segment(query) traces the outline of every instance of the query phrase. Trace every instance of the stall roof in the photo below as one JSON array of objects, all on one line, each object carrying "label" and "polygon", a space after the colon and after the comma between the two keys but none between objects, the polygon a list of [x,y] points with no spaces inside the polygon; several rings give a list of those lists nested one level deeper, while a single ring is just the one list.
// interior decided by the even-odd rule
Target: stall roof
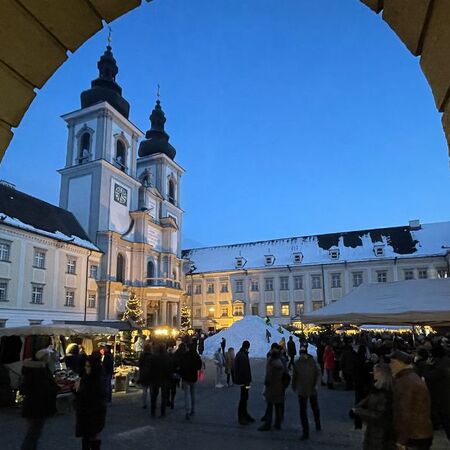
[{"label": "stall roof", "polygon": [[119,332],[116,328],[85,325],[51,324],[49,325],[34,325],[19,327],[4,328],[0,330],[0,336],[19,336],[42,335],[55,335],[72,336],[77,335],[81,336],[86,335],[94,335],[98,334],[109,335],[115,335]]},{"label": "stall roof", "polygon": [[[89,321],[89,326],[93,326],[101,328],[110,327],[108,328],[113,328],[117,331],[126,331],[138,329],[141,329],[141,327],[133,326],[134,323],[130,323],[130,321],[125,321],[116,320],[112,321]],[[71,326],[83,325],[87,322],[81,321],[65,321],[64,323]]]},{"label": "stall roof", "polygon": [[441,325],[450,324],[450,279],[428,279],[424,280],[414,280],[386,283],[363,284],[338,301],[309,314],[304,314],[303,321],[307,323],[328,324],[332,323],[375,324],[393,325],[398,324],[418,324]]}]

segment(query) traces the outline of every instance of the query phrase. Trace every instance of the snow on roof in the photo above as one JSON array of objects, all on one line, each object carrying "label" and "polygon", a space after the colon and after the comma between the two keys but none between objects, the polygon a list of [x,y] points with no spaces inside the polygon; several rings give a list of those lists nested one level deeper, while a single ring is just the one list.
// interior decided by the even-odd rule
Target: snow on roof
[{"label": "snow on roof", "polygon": [[0,183],[0,224],[4,224],[30,232],[38,234],[75,245],[97,251],[100,251],[89,239],[81,226],[72,213],[68,211],[17,190],[11,186]]},{"label": "snow on roof", "polygon": [[[236,352],[240,350],[243,340],[248,340],[250,343],[249,356],[252,358],[265,358],[269,350],[272,343],[280,343],[283,337],[288,341],[290,336],[293,336],[298,354],[300,343],[297,337],[275,323],[271,323],[271,325],[267,325],[265,320],[258,316],[245,316],[243,319],[236,322],[228,328],[221,331],[205,340],[205,347],[203,356],[212,358],[214,354],[220,347],[222,336],[226,341],[226,350],[232,346]],[[311,343],[308,347],[308,351],[311,355],[316,356],[316,349]],[[266,334],[268,329],[271,335],[267,343]],[[282,329],[282,334],[277,330]]]},{"label": "snow on roof", "polygon": [[[406,226],[325,234],[237,244],[184,250],[182,256],[192,261],[195,266],[195,273],[235,270],[236,257],[241,257],[246,261],[243,268],[248,269],[265,268],[265,255],[270,254],[275,255],[275,260],[271,267],[278,267],[295,266],[294,253],[302,253],[300,266],[322,264],[334,264],[338,261],[360,261],[378,259],[417,257],[435,255],[446,255],[447,251],[444,247],[450,245],[450,222],[424,224],[418,229]],[[339,250],[339,255],[332,258],[329,250]],[[380,254],[376,255],[375,247],[382,249]]]}]

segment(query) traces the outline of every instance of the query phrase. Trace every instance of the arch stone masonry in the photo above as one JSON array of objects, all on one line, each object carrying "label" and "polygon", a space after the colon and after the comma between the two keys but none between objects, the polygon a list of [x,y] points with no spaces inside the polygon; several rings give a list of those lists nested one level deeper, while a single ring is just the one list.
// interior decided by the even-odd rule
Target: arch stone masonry
[{"label": "arch stone masonry", "polygon": [[[140,5],[143,0],[86,0],[68,1],[46,0],[0,0],[0,159],[2,158],[13,136],[12,129],[18,127],[23,116],[36,95],[35,89],[41,87],[67,58],[67,51],[73,52],[94,34],[102,28],[102,20],[108,23]],[[450,149],[450,0],[360,0],[383,18],[400,38],[413,55],[420,56],[420,65],[431,87],[438,110],[443,113],[442,122]]]}]

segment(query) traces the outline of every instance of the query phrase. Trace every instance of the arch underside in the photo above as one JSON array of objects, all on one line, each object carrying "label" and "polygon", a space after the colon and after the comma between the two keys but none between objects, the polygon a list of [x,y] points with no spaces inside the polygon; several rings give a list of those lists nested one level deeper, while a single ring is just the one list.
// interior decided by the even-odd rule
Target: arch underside
[{"label": "arch underside", "polygon": [[[36,95],[35,90],[41,88],[51,76],[68,57],[68,52],[73,52],[88,39],[102,28],[102,20],[108,23],[140,5],[143,0],[82,0],[67,2],[61,2],[53,0],[0,0],[0,159],[2,158],[13,136],[13,129],[19,126],[21,120]],[[420,57],[420,65],[431,87],[437,108],[442,114],[442,124],[450,147],[450,0],[360,0],[383,18],[403,42],[413,55]],[[400,111],[403,106],[397,105]]]}]

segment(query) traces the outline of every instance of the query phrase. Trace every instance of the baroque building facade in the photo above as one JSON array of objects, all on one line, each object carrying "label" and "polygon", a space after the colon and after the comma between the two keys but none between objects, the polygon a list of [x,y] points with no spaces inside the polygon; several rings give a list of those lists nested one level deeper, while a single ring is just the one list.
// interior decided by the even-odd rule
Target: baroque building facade
[{"label": "baroque building facade", "polygon": [[281,324],[301,322],[303,313],[313,311],[339,299],[363,283],[386,283],[403,280],[447,277],[449,273],[450,222],[422,224],[412,220],[407,226],[357,231],[256,242],[224,246],[184,250],[182,256],[190,261],[190,269],[186,275],[187,304],[191,307],[193,327],[207,329],[220,329],[249,314],[272,317]]}]

